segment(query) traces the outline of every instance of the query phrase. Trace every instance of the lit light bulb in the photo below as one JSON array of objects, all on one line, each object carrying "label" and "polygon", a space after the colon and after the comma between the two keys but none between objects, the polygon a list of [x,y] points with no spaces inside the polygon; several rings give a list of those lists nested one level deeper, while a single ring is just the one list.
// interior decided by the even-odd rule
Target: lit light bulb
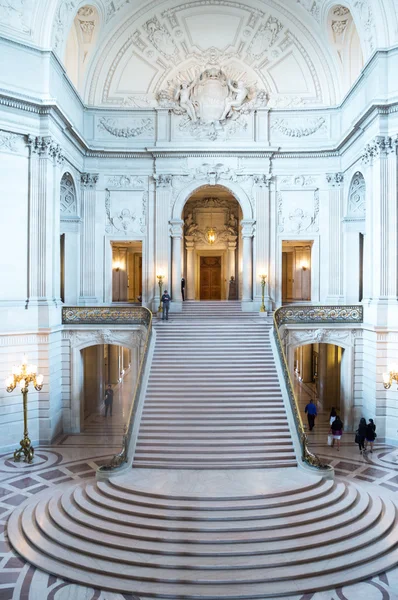
[{"label": "lit light bulb", "polygon": [[7,388],[12,386],[14,382],[14,378],[12,376],[8,376],[5,381],[5,384]]},{"label": "lit light bulb", "polygon": [[390,374],[388,373],[383,373],[383,382],[385,383],[389,383],[390,381]]},{"label": "lit light bulb", "polygon": [[26,384],[26,383],[25,379],[21,379],[19,382],[20,389],[23,390],[25,388]]},{"label": "lit light bulb", "polygon": [[40,386],[42,385],[44,380],[44,376],[42,374],[38,374],[40,375],[37,375],[36,381],[36,385]]}]

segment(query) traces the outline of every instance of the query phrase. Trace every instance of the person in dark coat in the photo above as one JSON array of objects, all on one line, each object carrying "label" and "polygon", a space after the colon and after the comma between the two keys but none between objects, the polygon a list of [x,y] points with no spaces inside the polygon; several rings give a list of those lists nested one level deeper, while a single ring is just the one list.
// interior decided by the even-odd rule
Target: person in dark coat
[{"label": "person in dark coat", "polygon": [[333,446],[335,441],[336,443],[338,452],[340,449],[340,445],[341,437],[343,433],[343,423],[338,415],[336,418],[333,422],[331,426],[331,432],[333,436]]},{"label": "person in dark coat", "polygon": [[168,290],[165,290],[161,298],[162,308],[162,320],[168,320],[169,309],[170,305],[171,298],[169,294],[168,295]]},{"label": "person in dark coat", "polygon": [[111,384],[108,384],[108,386],[105,393],[105,417],[107,417],[108,409],[110,412],[110,416],[112,416],[113,399],[114,393]]},{"label": "person in dark coat", "polygon": [[184,302],[185,298],[185,284],[186,286],[185,278],[182,278],[181,281],[181,291],[182,299]]},{"label": "person in dark coat", "polygon": [[310,403],[306,405],[305,409],[305,413],[307,414],[309,429],[311,432],[313,428],[315,423],[315,419],[317,415],[317,412],[316,407],[312,400],[310,400]]},{"label": "person in dark coat", "polygon": [[355,440],[358,444],[361,455],[364,451],[365,447],[365,441],[367,430],[367,426],[365,418],[361,418],[359,424],[356,434]]},{"label": "person in dark coat", "polygon": [[366,431],[366,440],[365,449],[367,452],[368,443],[370,446],[370,453],[373,453],[373,448],[374,442],[376,438],[376,426],[373,420],[374,419],[369,419],[369,423],[367,424]]}]

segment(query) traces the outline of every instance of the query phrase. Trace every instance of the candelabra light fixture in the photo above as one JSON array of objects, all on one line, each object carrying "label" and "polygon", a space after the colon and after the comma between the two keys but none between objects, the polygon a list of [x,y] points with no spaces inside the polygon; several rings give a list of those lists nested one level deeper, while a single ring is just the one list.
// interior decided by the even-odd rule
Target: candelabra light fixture
[{"label": "candelabra light fixture", "polygon": [[158,312],[160,313],[162,307],[161,304],[162,292],[163,286],[163,282],[165,278],[165,275],[161,274],[159,274],[155,277],[157,277],[159,289],[159,295],[160,299],[159,303]]},{"label": "candelabra light fixture", "polygon": [[265,302],[265,287],[267,280],[267,275],[265,274],[260,274],[259,276],[261,280],[262,294],[262,302],[260,308],[260,312],[264,313],[265,311],[266,313]]},{"label": "candelabra light fixture", "polygon": [[394,364],[395,365],[392,365],[389,372],[387,372],[383,373],[383,384],[385,389],[390,389],[393,381],[394,381],[398,384],[398,365]]},{"label": "candelabra light fixture", "polygon": [[23,398],[24,433],[24,438],[20,441],[20,448],[14,451],[14,461],[19,461],[23,453],[25,462],[31,463],[34,456],[34,449],[31,444],[28,431],[27,420],[27,402],[29,385],[33,384],[34,388],[38,391],[42,389],[44,378],[42,374],[37,374],[37,366],[32,364],[28,364],[26,356],[24,356],[21,366],[14,366],[12,370],[12,374],[6,379],[5,383],[7,391],[11,393],[19,385]]}]

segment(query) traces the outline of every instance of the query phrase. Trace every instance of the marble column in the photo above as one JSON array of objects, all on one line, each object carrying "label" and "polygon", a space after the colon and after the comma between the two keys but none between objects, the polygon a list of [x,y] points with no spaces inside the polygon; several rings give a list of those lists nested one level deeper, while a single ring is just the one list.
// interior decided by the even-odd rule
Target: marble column
[{"label": "marble column", "polygon": [[[242,306],[242,310],[246,310],[244,304],[252,303],[253,297],[253,250],[254,220],[241,220],[242,234]],[[249,306],[247,310],[250,310]]]},{"label": "marble column", "polygon": [[329,194],[329,266],[328,291],[327,302],[331,304],[340,303],[344,303],[343,276],[343,263],[342,258],[343,254],[342,250],[343,246],[342,218],[343,206],[343,187],[344,177],[343,173],[326,174],[326,180],[330,187]]},{"label": "marble column", "polygon": [[121,348],[116,345],[109,345],[109,361],[110,367],[109,371],[110,375],[110,379],[109,383],[114,385],[119,382],[120,374],[120,352]]},{"label": "marble column", "polygon": [[[172,193],[172,175],[158,175],[156,179],[155,217],[155,261],[156,275],[164,274],[163,289],[168,289],[170,285],[169,276],[169,236],[169,218]],[[154,301],[152,305],[152,310],[156,312],[160,302],[159,291],[159,287],[156,280],[154,297]]]},{"label": "marble column", "polygon": [[[181,311],[182,307],[181,285],[182,269],[181,270],[183,228],[184,222],[180,219],[175,219],[170,221],[170,231],[172,239],[172,286],[171,295],[174,310]],[[177,307],[179,303],[180,307]]]},{"label": "marble column", "polygon": [[378,136],[366,147],[363,159],[371,169],[372,188],[368,197],[371,204],[369,213],[367,204],[367,232],[371,228],[370,240],[366,239],[366,243],[370,242],[370,258],[372,263],[371,304],[368,317],[373,324],[383,326],[398,326],[397,287],[397,245],[398,241],[397,234],[397,146],[390,136]]},{"label": "marble column", "polygon": [[186,300],[195,300],[195,263],[194,242],[192,236],[186,236],[185,239],[187,257],[186,276],[187,274],[186,291]]},{"label": "marble column", "polygon": [[[262,298],[262,292],[260,274],[266,274],[269,281],[270,259],[270,188],[272,177],[268,175],[263,175],[259,176],[254,176],[256,207],[256,226],[257,232],[262,232],[256,236],[255,240],[256,256],[256,264],[253,271],[254,278],[254,299],[259,310]],[[269,286],[267,282],[265,289],[265,297],[264,302],[267,310],[273,308],[269,294]]]},{"label": "marble column", "polygon": [[[60,167],[64,159],[60,146],[49,136],[28,136],[28,144],[30,152],[29,211],[29,265],[28,288],[28,306],[36,305],[42,307],[52,305],[60,298],[59,269],[60,236],[59,231],[59,183],[55,178],[60,176]],[[44,326],[49,324],[49,314],[41,315],[45,320],[40,319],[40,324]],[[54,264],[54,256],[58,258],[58,264]]]},{"label": "marble column", "polygon": [[79,303],[89,305],[97,302],[95,287],[96,258],[95,251],[96,193],[96,185],[98,181],[99,175],[91,173],[82,173],[81,178],[82,193],[81,196],[81,209],[82,223],[81,246],[80,293]]}]

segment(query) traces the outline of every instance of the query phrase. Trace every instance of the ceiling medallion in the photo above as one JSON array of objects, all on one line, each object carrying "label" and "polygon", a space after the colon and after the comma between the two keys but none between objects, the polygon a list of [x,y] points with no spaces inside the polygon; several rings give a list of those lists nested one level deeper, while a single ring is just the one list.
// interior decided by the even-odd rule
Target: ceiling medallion
[{"label": "ceiling medallion", "polygon": [[163,108],[170,108],[175,114],[187,116],[180,122],[180,129],[187,130],[197,139],[204,138],[216,140],[222,133],[227,140],[234,132],[247,128],[247,121],[242,117],[249,114],[257,108],[265,106],[269,100],[265,90],[258,90],[256,86],[248,84],[244,79],[233,80],[219,67],[210,67],[199,73],[191,80],[184,79],[170,82],[168,89],[161,91],[158,95],[158,103]]}]

